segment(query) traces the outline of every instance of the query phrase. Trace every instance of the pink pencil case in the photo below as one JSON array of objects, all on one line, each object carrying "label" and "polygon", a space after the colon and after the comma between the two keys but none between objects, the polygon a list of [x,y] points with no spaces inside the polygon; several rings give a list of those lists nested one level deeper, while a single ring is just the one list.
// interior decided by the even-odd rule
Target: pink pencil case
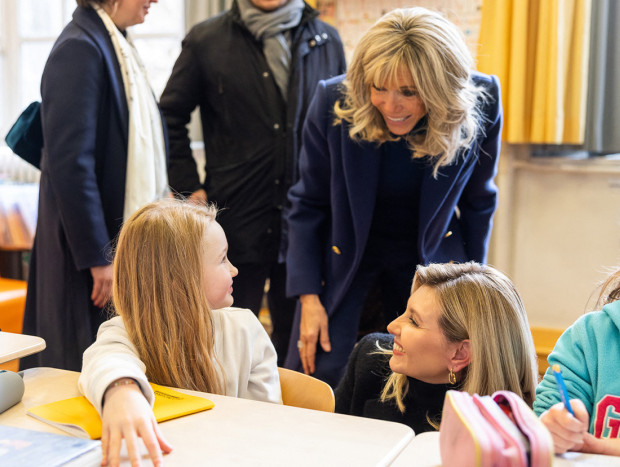
[{"label": "pink pencil case", "polygon": [[458,391],[448,391],[445,398],[440,429],[440,451],[443,465],[453,467],[465,466],[492,467],[551,467],[553,460],[553,444],[551,435],[526,403],[517,395],[509,391],[497,391],[491,396],[480,396]]}]

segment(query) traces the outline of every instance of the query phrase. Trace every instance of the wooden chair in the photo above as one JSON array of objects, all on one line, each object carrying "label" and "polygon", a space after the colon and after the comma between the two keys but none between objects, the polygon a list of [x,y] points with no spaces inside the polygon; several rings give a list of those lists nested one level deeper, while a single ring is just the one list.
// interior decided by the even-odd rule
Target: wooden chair
[{"label": "wooden chair", "polygon": [[548,366],[547,358],[555,346],[556,343],[560,336],[564,331],[564,329],[559,329],[536,327],[531,327],[531,331],[538,360],[538,368],[540,377],[543,377],[549,365]]},{"label": "wooden chair", "polygon": [[335,406],[335,399],[333,391],[329,384],[311,376],[295,371],[279,367],[278,369],[279,373],[283,403],[285,405],[329,412],[334,412]]},{"label": "wooden chair", "polygon": [[[22,333],[22,326],[24,313],[26,294],[26,281],[2,278],[0,276],[0,330],[18,334]],[[0,365],[0,370],[4,370],[17,371],[19,360],[14,360]]]}]

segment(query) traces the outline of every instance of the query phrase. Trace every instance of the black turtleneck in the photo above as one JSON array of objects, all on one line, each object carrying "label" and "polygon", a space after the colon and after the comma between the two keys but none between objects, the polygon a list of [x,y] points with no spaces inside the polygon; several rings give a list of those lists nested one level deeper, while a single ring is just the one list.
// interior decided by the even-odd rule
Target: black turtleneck
[{"label": "black turtleneck", "polygon": [[385,349],[391,349],[393,345],[393,336],[386,334],[375,333],[366,336],[358,343],[351,354],[345,374],[335,392],[336,400],[336,412],[403,423],[411,427],[416,434],[428,431],[435,431],[434,427],[429,423],[429,419],[438,426],[440,421],[444,398],[447,390],[457,388],[448,384],[430,384],[408,377],[409,389],[404,399],[405,413],[401,413],[394,401],[384,403],[380,401],[380,394],[391,371],[388,363],[390,356],[377,353],[379,346]]}]

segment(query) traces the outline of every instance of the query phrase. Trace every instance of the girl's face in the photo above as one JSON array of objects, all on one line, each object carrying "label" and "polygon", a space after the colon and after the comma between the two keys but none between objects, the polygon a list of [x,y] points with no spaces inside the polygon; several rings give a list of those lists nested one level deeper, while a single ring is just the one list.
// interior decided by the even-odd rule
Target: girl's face
[{"label": "girl's face", "polygon": [[409,73],[404,70],[400,70],[395,83],[373,83],[371,87],[370,94],[371,103],[381,114],[390,132],[395,135],[405,135],[411,131],[419,121],[427,112],[425,105],[420,97],[411,77]]},{"label": "girl's face", "polygon": [[117,0],[117,6],[112,5],[110,14],[113,21],[118,28],[122,30],[134,25],[139,24],[144,22],[149,10],[151,3],[157,3],[158,0]]},{"label": "girl's face", "polygon": [[394,336],[393,355],[389,361],[390,367],[395,373],[403,374],[431,384],[447,383],[451,358],[455,353],[459,343],[449,343],[440,329],[438,322],[441,313],[441,309],[437,300],[435,291],[431,288],[426,286],[420,286],[409,298],[406,311],[388,325],[388,332]]},{"label": "girl's face", "polygon": [[233,279],[238,273],[237,268],[232,265],[227,257],[228,246],[225,234],[218,222],[213,222],[208,226],[205,240],[206,244],[205,252],[203,260],[203,282],[207,300],[212,309],[217,309],[227,307],[233,305],[233,299],[232,295],[233,289]]}]

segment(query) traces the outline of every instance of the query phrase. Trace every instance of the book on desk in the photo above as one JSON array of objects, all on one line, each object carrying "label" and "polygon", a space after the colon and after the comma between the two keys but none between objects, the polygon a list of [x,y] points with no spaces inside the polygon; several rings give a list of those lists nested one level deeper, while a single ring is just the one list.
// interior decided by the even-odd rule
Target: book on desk
[{"label": "book on desk", "polygon": [[68,436],[0,425],[0,465],[9,466],[44,465],[51,467],[72,465],[89,466],[99,465],[101,461],[101,450],[97,449],[100,445],[100,441],[78,439]]},{"label": "book on desk", "polygon": [[[101,418],[92,404],[84,396],[80,396],[33,407],[27,410],[27,414],[41,421],[52,425],[77,437],[95,439],[101,438],[102,432]],[[155,393],[153,412],[156,420],[160,422],[210,409],[214,406],[213,402],[205,398],[182,393],[163,386],[150,383]]]}]

